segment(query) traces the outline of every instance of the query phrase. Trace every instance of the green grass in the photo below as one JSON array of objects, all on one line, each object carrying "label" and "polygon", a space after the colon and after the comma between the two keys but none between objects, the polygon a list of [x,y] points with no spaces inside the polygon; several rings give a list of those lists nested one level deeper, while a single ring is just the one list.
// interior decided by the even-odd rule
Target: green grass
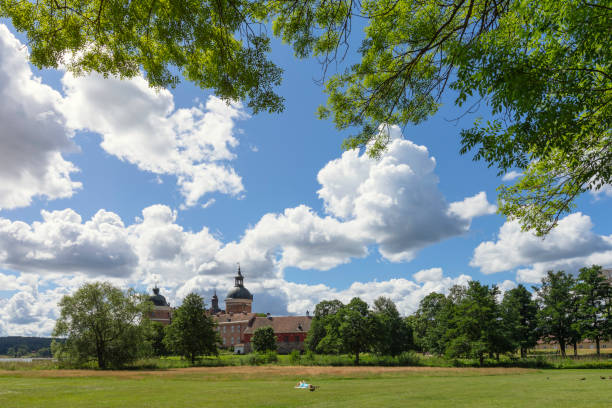
[{"label": "green grass", "polygon": [[[377,373],[374,368],[367,371],[350,370],[327,373],[324,368],[319,374],[299,375],[299,368],[288,373],[272,372],[266,368],[247,367],[221,370],[206,368],[179,372],[154,374],[131,372],[104,373],[103,377],[91,376],[91,372],[84,371],[82,376],[64,378],[61,370],[44,376],[39,371],[0,373],[0,406],[5,408],[22,407],[110,407],[266,407],[527,407],[609,407],[612,399],[612,370],[526,370],[422,369],[411,371]],[[292,389],[301,378],[321,387],[315,392]]]}]

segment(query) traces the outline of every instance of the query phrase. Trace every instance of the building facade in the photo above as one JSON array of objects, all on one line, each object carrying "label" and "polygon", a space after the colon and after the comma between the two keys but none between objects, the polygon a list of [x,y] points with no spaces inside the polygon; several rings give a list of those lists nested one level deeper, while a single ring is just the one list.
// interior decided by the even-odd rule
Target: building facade
[{"label": "building facade", "polygon": [[268,315],[267,317],[255,317],[244,333],[244,346],[245,352],[251,352],[252,348],[251,344],[254,333],[257,329],[265,327],[272,327],[276,336],[277,347],[277,351],[282,354],[290,353],[292,350],[304,351],[304,343],[311,325],[312,320],[312,316],[272,316]]},{"label": "building facade", "polygon": [[[278,353],[288,353],[294,350],[304,351],[304,343],[313,318],[309,316],[273,316],[261,313],[257,314],[252,311],[253,296],[244,285],[244,278],[239,265],[237,274],[234,278],[235,282],[234,286],[227,294],[225,300],[225,309],[220,308],[216,289],[211,300],[211,308],[205,312],[216,321],[217,325],[216,329],[220,338],[220,347],[233,350],[238,353],[243,353],[252,351],[251,342],[255,330],[261,327],[271,326],[275,331]],[[172,321],[172,309],[164,297],[159,292],[159,288],[155,287],[153,291],[154,295],[149,298],[154,305],[151,315],[151,320],[167,325]]]}]

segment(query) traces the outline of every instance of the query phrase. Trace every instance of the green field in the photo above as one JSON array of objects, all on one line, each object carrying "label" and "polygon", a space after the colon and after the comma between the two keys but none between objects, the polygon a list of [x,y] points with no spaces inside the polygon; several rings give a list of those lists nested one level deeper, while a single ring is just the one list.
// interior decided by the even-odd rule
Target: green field
[{"label": "green field", "polygon": [[[13,371],[0,372],[0,407],[129,407],[392,407],[612,407],[612,377],[612,370],[557,370],[442,368],[281,367],[277,366],[259,367],[227,367],[182,369],[161,371],[87,371],[83,370]],[[293,389],[294,385],[302,379],[319,386],[315,392]]]}]

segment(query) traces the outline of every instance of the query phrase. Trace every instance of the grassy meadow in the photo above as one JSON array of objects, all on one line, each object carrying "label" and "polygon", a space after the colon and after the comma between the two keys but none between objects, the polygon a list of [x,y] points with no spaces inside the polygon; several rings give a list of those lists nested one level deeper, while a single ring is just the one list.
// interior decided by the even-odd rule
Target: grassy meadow
[{"label": "grassy meadow", "polygon": [[[0,371],[0,406],[5,408],[20,407],[130,407],[212,407],[221,406],[244,407],[507,407],[610,407],[612,399],[612,370],[540,370],[516,368],[443,368],[421,367],[345,367],[237,366],[233,367],[201,367],[151,371],[45,370]],[[321,387],[313,392],[292,388],[300,379]]]}]

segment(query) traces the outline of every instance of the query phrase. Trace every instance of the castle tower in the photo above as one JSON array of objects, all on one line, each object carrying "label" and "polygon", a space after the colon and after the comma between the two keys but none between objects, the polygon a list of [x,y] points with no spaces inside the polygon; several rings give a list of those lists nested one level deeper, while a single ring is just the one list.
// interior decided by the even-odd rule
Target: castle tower
[{"label": "castle tower", "polygon": [[235,277],[235,285],[233,289],[229,291],[225,299],[226,313],[251,313],[252,307],[253,295],[244,286],[243,280],[244,278],[242,274],[241,275],[240,265],[238,265],[238,271]]},{"label": "castle tower", "polygon": [[211,313],[214,314],[221,312],[221,310],[219,307],[219,301],[218,297],[216,293],[216,288],[211,302],[212,303],[211,308]]}]

